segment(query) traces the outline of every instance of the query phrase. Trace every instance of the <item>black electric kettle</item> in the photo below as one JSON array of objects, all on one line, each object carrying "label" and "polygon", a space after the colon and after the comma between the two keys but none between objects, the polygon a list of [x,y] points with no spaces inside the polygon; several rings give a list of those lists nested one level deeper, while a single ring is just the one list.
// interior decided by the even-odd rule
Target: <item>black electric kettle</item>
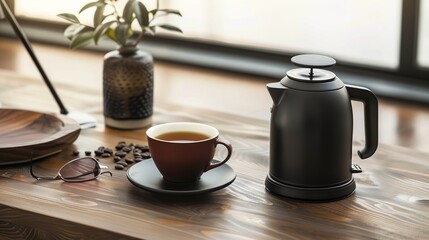
[{"label": "black electric kettle", "polygon": [[351,100],[356,100],[364,103],[365,125],[365,147],[357,153],[363,159],[368,158],[374,154],[378,145],[378,102],[376,97],[369,89],[356,86],[346,85],[332,72],[319,69],[335,65],[336,61],[332,58],[324,56],[311,54],[293,56],[292,61],[296,66],[303,67],[288,71],[286,76],[279,82],[267,84],[268,90],[273,100],[270,131],[270,170],[265,182],[266,188],[273,193],[291,198],[306,200],[318,200],[322,201],[343,198],[353,193],[356,187],[352,174],[357,169],[352,169],[352,143],[353,121]]}]

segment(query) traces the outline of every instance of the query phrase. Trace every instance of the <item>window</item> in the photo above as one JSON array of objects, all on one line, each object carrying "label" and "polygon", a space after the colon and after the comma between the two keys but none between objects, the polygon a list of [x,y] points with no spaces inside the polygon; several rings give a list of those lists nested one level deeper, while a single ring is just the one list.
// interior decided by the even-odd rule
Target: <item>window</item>
[{"label": "window", "polygon": [[428,68],[429,68],[429,0],[421,0],[420,5],[419,33],[418,36],[418,50],[417,61],[418,65]]},{"label": "window", "polygon": [[[341,61],[393,69],[398,68],[400,49],[401,0],[327,0],[323,1],[313,0],[209,0],[161,0],[161,7],[180,9],[184,17],[178,21],[184,32],[183,38],[202,40],[248,47],[275,52],[300,53],[319,53],[329,55]],[[56,14],[64,12],[77,13],[82,5],[89,0],[16,0],[16,14],[29,17],[60,21]],[[422,45],[422,49],[427,52],[429,48],[428,44]],[[429,62],[427,53],[421,60]]]}]

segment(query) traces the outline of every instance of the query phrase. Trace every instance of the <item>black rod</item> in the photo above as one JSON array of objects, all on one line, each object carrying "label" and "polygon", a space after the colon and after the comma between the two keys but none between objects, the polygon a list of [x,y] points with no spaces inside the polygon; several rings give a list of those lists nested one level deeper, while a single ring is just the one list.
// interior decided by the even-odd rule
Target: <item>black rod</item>
[{"label": "black rod", "polygon": [[419,16],[420,12],[419,11],[420,0],[402,0],[402,14],[401,31],[400,54],[400,60],[399,71],[404,74],[409,74],[414,71],[416,71],[417,53],[417,44],[418,34]]},{"label": "black rod", "polygon": [[0,0],[1,7],[6,18],[7,18],[16,34],[20,39],[33,61],[41,75],[44,81],[57,103],[60,109],[60,114],[68,114],[67,110],[63,104],[57,93],[42,67],[35,54],[28,39],[7,4],[4,0]]}]

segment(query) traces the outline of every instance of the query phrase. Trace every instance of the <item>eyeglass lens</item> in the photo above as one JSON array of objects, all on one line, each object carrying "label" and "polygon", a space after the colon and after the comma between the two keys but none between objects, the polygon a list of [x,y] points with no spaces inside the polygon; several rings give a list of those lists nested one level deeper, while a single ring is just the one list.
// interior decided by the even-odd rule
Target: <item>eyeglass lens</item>
[{"label": "eyeglass lens", "polygon": [[81,158],[70,162],[64,165],[59,171],[60,176],[65,180],[74,181],[84,181],[93,179],[100,175],[100,170],[101,172],[100,166],[95,159],[91,158],[87,157],[89,158]]}]

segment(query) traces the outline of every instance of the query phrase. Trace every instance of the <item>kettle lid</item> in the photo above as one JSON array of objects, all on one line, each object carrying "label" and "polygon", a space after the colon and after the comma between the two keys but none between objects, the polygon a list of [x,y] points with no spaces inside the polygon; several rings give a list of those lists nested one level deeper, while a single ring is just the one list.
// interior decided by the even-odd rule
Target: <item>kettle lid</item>
[{"label": "kettle lid", "polygon": [[292,63],[302,68],[293,69],[287,72],[287,76],[281,80],[281,84],[287,87],[295,89],[313,91],[324,91],[335,90],[340,88],[344,85],[341,80],[339,80],[333,72],[319,69],[324,68],[330,67],[335,65],[336,63],[335,59],[326,56],[313,54],[304,54],[296,56],[291,59]]}]

